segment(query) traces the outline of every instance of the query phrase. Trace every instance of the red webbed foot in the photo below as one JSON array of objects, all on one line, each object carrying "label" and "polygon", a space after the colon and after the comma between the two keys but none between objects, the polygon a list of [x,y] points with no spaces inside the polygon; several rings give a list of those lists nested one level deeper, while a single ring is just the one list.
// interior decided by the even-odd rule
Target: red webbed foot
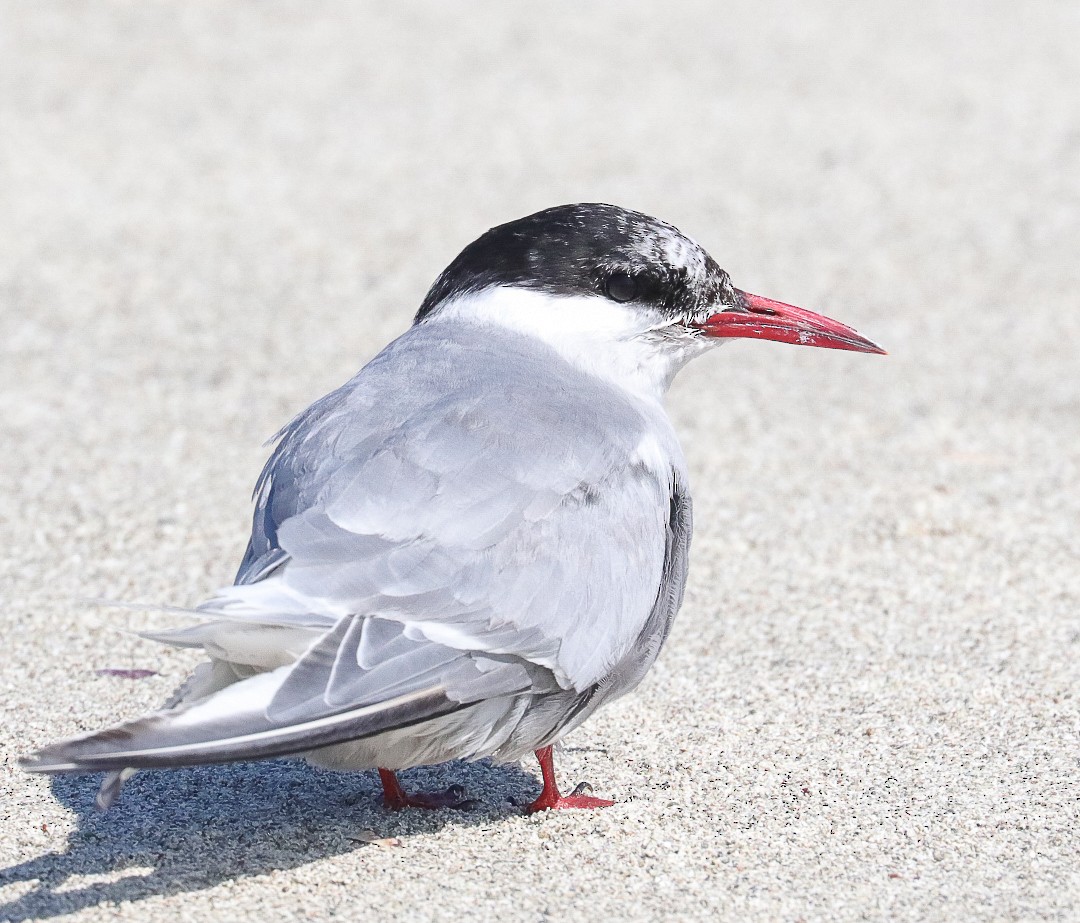
[{"label": "red webbed foot", "polygon": [[591,796],[591,786],[587,783],[578,784],[568,795],[563,796],[559,792],[555,778],[551,745],[535,752],[541,767],[544,783],[544,787],[539,797],[525,808],[525,813],[530,814],[546,810],[575,809],[594,809],[612,806],[616,803],[612,800]]},{"label": "red webbed foot", "polygon": [[438,809],[444,808],[467,810],[476,806],[476,801],[467,798],[464,787],[456,784],[449,787],[444,792],[437,792],[409,794],[405,792],[393,771],[380,768],[378,771],[383,788],[383,805],[388,810],[401,810],[407,808]]}]

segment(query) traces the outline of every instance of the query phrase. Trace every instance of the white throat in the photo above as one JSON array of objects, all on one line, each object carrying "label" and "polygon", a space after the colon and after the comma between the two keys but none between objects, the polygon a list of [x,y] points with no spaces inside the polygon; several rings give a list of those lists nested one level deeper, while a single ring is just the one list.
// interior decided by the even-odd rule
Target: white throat
[{"label": "white throat", "polygon": [[693,336],[667,316],[655,310],[616,303],[599,296],[559,296],[513,287],[498,286],[448,300],[431,317],[435,319],[495,325],[536,338],[577,368],[647,400],[660,402],[676,373],[690,360],[716,344],[706,338]]}]

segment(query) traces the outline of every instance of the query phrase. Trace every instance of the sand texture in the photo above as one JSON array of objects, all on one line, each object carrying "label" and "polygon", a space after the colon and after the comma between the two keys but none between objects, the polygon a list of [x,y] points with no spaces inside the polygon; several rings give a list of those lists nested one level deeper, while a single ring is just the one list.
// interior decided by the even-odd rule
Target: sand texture
[{"label": "sand texture", "polygon": [[[0,881],[0,920],[410,920],[1039,921],[1080,919],[1080,54],[1080,3],[988,0],[669,4],[4,2],[0,2]],[[588,779],[616,808],[522,818],[512,806],[539,790],[536,766],[452,765],[405,773],[409,785],[463,783],[483,807],[468,813],[383,813],[374,774],[337,775],[287,761],[141,775],[108,814],[93,811],[94,777],[32,778],[15,765],[29,749],[156,707],[196,661],[132,635],[171,616],[89,606],[87,596],[192,606],[232,577],[248,534],[250,491],[267,451],[260,444],[293,414],[349,376],[406,326],[437,271],[483,229],[549,205],[585,200],[613,202],[665,217],[704,243],[741,288],[835,315],[889,348],[885,358],[744,341],[692,364],[668,399],[692,470],[697,529],[685,606],[660,662],[643,685],[569,738],[557,764],[564,783]],[[107,669],[156,671],[142,680],[99,673]]]}]

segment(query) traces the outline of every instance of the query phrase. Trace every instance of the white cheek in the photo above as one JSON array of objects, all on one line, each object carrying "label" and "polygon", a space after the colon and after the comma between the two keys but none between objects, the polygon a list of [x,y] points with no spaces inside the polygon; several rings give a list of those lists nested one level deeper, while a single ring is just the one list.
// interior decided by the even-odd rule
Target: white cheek
[{"label": "white cheek", "polygon": [[443,320],[465,320],[495,325],[535,338],[552,348],[576,368],[651,400],[659,400],[674,374],[690,355],[684,355],[687,347],[657,332],[671,325],[670,318],[655,310],[616,303],[600,296],[557,296],[511,287],[496,287],[458,298],[440,307],[436,318]]}]

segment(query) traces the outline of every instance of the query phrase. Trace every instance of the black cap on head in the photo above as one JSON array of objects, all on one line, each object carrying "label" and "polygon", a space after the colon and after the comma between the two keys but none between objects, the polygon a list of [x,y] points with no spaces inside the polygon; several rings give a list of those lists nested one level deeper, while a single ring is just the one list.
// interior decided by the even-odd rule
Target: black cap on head
[{"label": "black cap on head", "polygon": [[690,317],[718,304],[734,304],[737,296],[728,276],[700,246],[671,225],[641,213],[605,204],[584,203],[554,207],[493,228],[465,248],[434,282],[415,318],[418,323],[448,299],[497,286],[512,286],[557,295],[590,295],[647,305],[678,318]]}]

